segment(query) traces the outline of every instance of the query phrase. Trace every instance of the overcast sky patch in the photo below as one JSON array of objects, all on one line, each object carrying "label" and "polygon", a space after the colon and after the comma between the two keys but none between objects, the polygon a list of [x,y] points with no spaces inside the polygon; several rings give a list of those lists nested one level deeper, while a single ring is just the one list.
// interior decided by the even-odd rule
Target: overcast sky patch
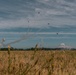
[{"label": "overcast sky patch", "polygon": [[4,28],[19,27],[28,27],[26,26],[30,25],[30,27],[37,27],[42,26],[40,27],[47,25],[49,22],[51,26],[56,26],[69,25],[67,26],[71,25],[75,25],[76,23],[76,1],[74,0],[31,0],[33,1],[29,0],[24,1],[26,0],[0,0],[0,28]]}]

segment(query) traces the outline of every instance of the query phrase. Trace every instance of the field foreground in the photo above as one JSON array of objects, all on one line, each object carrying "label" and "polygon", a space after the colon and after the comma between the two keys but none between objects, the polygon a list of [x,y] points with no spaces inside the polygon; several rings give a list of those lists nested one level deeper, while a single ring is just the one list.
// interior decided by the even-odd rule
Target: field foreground
[{"label": "field foreground", "polygon": [[68,51],[70,50],[65,51],[61,50],[63,51],[12,51],[9,53],[6,51],[0,51],[0,75],[76,75],[76,51]]}]

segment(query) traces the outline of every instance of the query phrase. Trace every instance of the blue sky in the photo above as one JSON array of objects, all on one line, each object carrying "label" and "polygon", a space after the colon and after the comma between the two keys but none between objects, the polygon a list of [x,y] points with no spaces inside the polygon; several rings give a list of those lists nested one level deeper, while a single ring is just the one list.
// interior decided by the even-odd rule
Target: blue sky
[{"label": "blue sky", "polygon": [[[20,39],[20,40],[24,38],[25,36],[26,38],[26,39],[21,41],[17,43],[13,43],[10,45],[14,47],[23,48],[34,47],[36,43],[38,43],[42,45],[40,46],[49,47],[56,47],[61,43],[65,43],[67,45],[74,47],[76,47],[76,41],[75,43],[76,39],[76,0],[0,0],[0,42],[2,38],[4,38],[6,39],[4,43],[5,44],[7,44],[16,40]],[[58,35],[55,33],[59,33]]]}]

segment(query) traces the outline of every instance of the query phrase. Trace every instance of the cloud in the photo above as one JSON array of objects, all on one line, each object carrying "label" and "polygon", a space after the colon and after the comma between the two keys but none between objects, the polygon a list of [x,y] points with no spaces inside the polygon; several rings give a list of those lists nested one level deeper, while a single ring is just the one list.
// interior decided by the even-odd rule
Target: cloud
[{"label": "cloud", "polygon": [[55,10],[48,10],[47,13],[49,15],[68,15],[65,11],[61,11]]},{"label": "cloud", "polygon": [[[35,32],[37,33],[33,32],[28,32],[29,36],[30,34],[34,34],[37,35],[35,34],[42,35],[40,34],[47,35],[56,35],[58,33],[56,32]],[[21,34],[26,35],[28,33],[26,32],[19,32],[21,33],[17,32],[0,32],[0,34],[5,34],[3,35],[8,34],[16,34],[20,35]],[[76,33],[74,32],[59,32],[58,35],[76,35]]]},{"label": "cloud", "polygon": [[[18,0],[14,1],[16,0],[11,1],[9,0],[3,1],[1,0],[0,3],[0,28],[5,28],[20,27],[28,27],[28,23],[30,27],[41,27],[46,26],[49,22],[51,26],[60,26],[69,25],[67,26],[71,25],[75,25],[76,23],[76,1],[74,0],[31,0],[33,1],[29,0]],[[28,22],[29,20],[29,24]]]},{"label": "cloud", "polygon": [[66,0],[64,1],[71,2],[76,2],[75,0]]}]

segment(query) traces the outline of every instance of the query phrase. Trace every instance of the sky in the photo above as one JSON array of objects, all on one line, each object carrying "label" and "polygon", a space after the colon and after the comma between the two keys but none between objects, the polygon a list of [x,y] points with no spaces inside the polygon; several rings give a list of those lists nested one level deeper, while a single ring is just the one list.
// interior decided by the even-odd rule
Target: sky
[{"label": "sky", "polygon": [[0,0],[0,41],[2,45],[2,40],[4,38],[5,38],[5,42],[4,40],[3,44],[8,45],[9,43],[12,47],[17,48],[26,48],[33,47],[38,43],[40,47],[57,47],[62,43],[64,43],[69,46],[76,48],[76,17],[76,0]]}]

